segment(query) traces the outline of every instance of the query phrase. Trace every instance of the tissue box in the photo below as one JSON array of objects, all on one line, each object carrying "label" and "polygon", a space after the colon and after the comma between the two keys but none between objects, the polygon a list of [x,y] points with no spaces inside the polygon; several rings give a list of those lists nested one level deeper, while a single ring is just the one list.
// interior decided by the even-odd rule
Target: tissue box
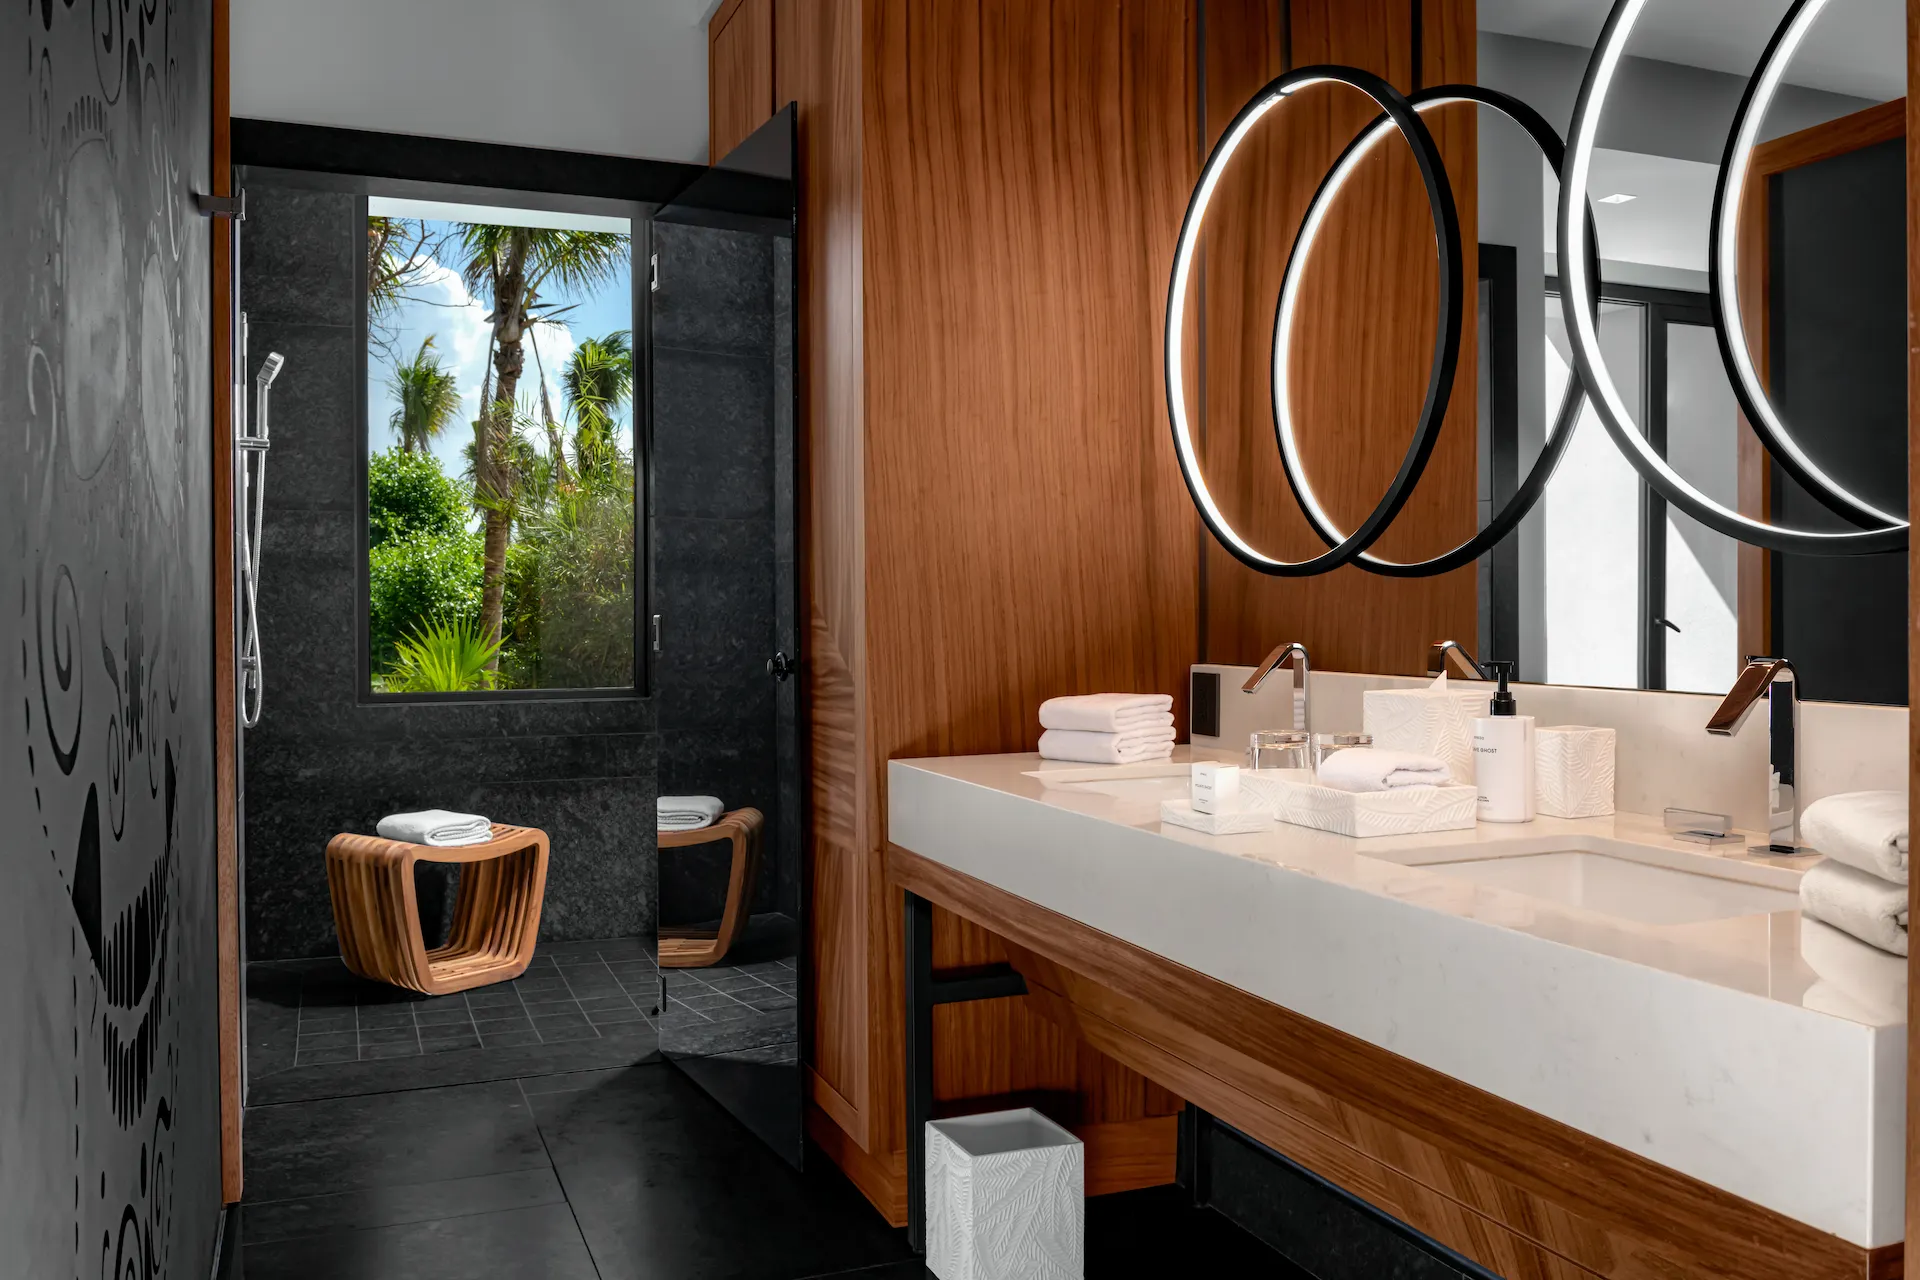
[{"label": "tissue box", "polygon": [[1373,737],[1374,748],[1411,752],[1445,760],[1455,784],[1472,785],[1475,779],[1472,750],[1472,719],[1486,715],[1494,686],[1489,684],[1469,693],[1450,688],[1370,690],[1363,693],[1363,729]]},{"label": "tissue box", "polygon": [[1536,729],[1536,808],[1539,815],[1564,818],[1608,816],[1614,813],[1616,731],[1612,729],[1577,726],[1555,726]]},{"label": "tissue box", "polygon": [[1031,1108],[933,1121],[926,1124],[926,1267],[941,1280],[1080,1280],[1084,1275],[1084,1153],[1080,1140]]}]

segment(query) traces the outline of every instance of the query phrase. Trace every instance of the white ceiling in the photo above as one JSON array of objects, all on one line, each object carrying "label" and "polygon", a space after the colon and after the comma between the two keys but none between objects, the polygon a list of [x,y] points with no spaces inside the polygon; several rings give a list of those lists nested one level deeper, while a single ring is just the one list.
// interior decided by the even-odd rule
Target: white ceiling
[{"label": "white ceiling", "polygon": [[[1830,0],[1787,72],[1788,83],[1883,101],[1905,94],[1905,0]],[[1642,14],[1627,50],[1630,55],[1750,76],[1775,27],[1789,6],[1788,0],[1651,0]],[[1596,40],[1611,6],[1603,0],[1478,0],[1478,25],[1481,30],[1588,47]]]},{"label": "white ceiling", "polygon": [[[1708,266],[1707,257],[1711,204],[1719,166],[1684,160],[1596,147],[1589,187],[1601,256],[1607,260],[1704,273]],[[1557,182],[1549,170],[1543,183],[1543,221],[1545,242],[1552,247],[1557,233]],[[1601,204],[1600,197],[1616,193],[1634,194],[1635,200],[1621,204]]]}]

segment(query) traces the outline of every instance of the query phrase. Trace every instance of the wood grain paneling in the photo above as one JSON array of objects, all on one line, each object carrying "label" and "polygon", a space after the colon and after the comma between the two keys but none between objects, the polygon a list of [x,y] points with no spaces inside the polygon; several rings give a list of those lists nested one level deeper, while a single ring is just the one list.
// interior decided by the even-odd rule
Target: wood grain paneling
[{"label": "wood grain paneling", "polygon": [[[244,1053],[241,1032],[242,991],[238,837],[239,765],[236,664],[233,434],[232,267],[232,224],[222,218],[211,221],[211,496],[215,825],[215,857],[221,1177],[223,1201],[231,1205],[243,1197],[242,1132]],[[212,0],[211,191],[218,196],[232,195],[229,0]]]},{"label": "wood grain paneling", "polygon": [[[1381,145],[1338,195],[1303,281],[1293,368],[1304,465],[1328,510],[1349,529],[1377,503],[1406,449],[1424,395],[1434,335],[1437,272],[1429,207],[1404,144]],[[1219,205],[1228,216],[1206,245],[1206,459],[1223,507],[1256,544],[1287,559],[1303,559],[1324,549],[1293,503],[1273,442],[1269,373],[1275,298],[1300,217],[1331,162],[1378,109],[1354,89],[1324,86],[1304,91],[1260,126]],[[1351,568],[1308,580],[1275,580],[1252,572],[1210,543],[1206,549],[1205,633],[1208,660],[1251,662],[1282,639],[1303,641],[1321,666],[1349,670],[1418,672],[1426,643],[1444,637],[1470,639],[1475,625],[1475,580],[1471,568],[1428,581],[1387,580]],[[1474,80],[1474,5],[1421,0],[1291,0],[1283,27],[1277,5],[1238,0],[1231,11],[1251,26],[1289,32],[1293,64],[1338,63],[1374,71],[1401,88]],[[1393,559],[1425,558],[1462,541],[1474,528],[1476,410],[1473,294],[1477,180],[1475,109],[1458,105],[1425,114],[1449,167],[1467,250],[1467,328],[1446,428],[1405,514],[1377,549]],[[1209,147],[1252,92],[1284,68],[1280,40],[1208,39],[1206,136]],[[1413,34],[1414,3],[1423,5],[1418,69]]]},{"label": "wood grain paneling", "polygon": [[[889,757],[1032,749],[1038,704],[1051,695],[1107,689],[1182,691],[1194,650],[1193,518],[1166,443],[1158,351],[1163,291],[1181,211],[1195,174],[1194,27],[1190,6],[1145,0],[1036,6],[1011,0],[870,7],[864,61],[867,682],[869,735],[862,766],[879,783]],[[1100,1060],[1010,1001],[940,1010],[936,1023],[936,1094],[951,1098],[1039,1089],[1075,1091],[1088,1120],[1121,1121],[1176,1110],[1178,1101]],[[870,968],[870,1151],[901,1144],[899,899],[879,874],[884,797],[876,786],[863,809],[871,928],[881,947]],[[936,922],[939,963],[983,963],[978,937]]]},{"label": "wood grain paneling", "polygon": [[775,98],[797,104],[800,190],[798,261],[800,320],[797,336],[801,391],[799,446],[802,607],[810,622],[802,659],[802,687],[812,777],[808,876],[810,1010],[808,1060],[824,1085],[846,1103],[852,1141],[867,1144],[864,1103],[869,1091],[867,969],[872,946],[861,818],[870,776],[858,766],[866,733],[864,681],[863,283],[860,103],[861,6],[858,0],[781,0],[774,10]]},{"label": "wood grain paneling", "polygon": [[897,847],[889,856],[890,879],[1004,938],[1009,956],[1029,979],[1028,1004],[1038,1004],[1125,1064],[1149,1072],[1238,1127],[1504,1275],[1576,1276],[1588,1271],[1619,1280],[1701,1276],[1746,1280],[1856,1280],[1887,1264],[1888,1252],[1862,1249],[1268,1002]]},{"label": "wood grain paneling", "polygon": [[774,0],[727,0],[709,22],[709,163],[716,163],[770,117],[774,110]]}]

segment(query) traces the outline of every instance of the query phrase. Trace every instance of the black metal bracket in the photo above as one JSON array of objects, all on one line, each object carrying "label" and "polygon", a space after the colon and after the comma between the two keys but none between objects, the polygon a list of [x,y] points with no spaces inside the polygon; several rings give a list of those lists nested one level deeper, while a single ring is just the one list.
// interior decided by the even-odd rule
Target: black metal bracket
[{"label": "black metal bracket", "polygon": [[924,1253],[926,1202],[925,1165],[925,1124],[933,1118],[932,1035],[933,1010],[937,1005],[1027,995],[1025,979],[1009,966],[1002,964],[935,977],[932,964],[932,903],[909,890],[904,895],[905,1005],[905,1074],[908,1243],[913,1252]]},{"label": "black metal bracket", "polygon": [[235,195],[224,196],[195,192],[194,197],[195,207],[202,216],[245,221],[245,194],[243,190]]}]

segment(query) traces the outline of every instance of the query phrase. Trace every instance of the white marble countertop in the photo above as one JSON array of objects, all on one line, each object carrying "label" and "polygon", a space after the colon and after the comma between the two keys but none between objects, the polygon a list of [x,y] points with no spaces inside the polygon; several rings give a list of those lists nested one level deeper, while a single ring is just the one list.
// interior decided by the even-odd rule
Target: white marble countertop
[{"label": "white marble countertop", "polygon": [[1904,967],[1836,935],[1804,941],[1795,909],[1676,924],[1645,924],[1495,888],[1434,869],[1462,859],[1568,850],[1629,855],[1633,861],[1791,891],[1811,858],[1753,858],[1742,845],[1700,846],[1672,839],[1655,816],[1481,824],[1476,830],[1362,840],[1277,824],[1259,833],[1214,837],[1159,822],[1160,800],[1186,795],[1185,778],[1065,772],[1030,754],[901,761],[889,765],[889,838],[896,844],[1216,978],[1864,1247],[1903,1238]]}]

